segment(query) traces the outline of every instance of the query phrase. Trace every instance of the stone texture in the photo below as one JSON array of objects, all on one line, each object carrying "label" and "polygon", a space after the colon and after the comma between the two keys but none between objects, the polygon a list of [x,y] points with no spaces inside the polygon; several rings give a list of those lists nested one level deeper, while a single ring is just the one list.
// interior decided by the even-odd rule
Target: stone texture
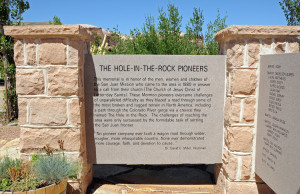
[{"label": "stone texture", "polygon": [[80,25],[44,25],[40,26],[38,25],[36,26],[4,26],[4,30],[6,35],[9,35],[14,37],[27,36],[78,36],[79,38],[86,39],[91,41],[94,39],[92,33],[90,32]]},{"label": "stone texture", "polygon": [[39,53],[39,61],[40,65],[65,65],[67,64],[66,47],[66,39],[64,38],[44,38],[46,39],[41,39],[41,41]]},{"label": "stone texture", "polygon": [[63,140],[64,142],[64,147],[65,151],[80,151],[81,146],[80,145],[80,130],[78,129],[62,128],[64,129],[44,128],[21,128],[21,135],[20,135],[22,142],[21,140],[20,148],[22,153],[34,152],[39,150],[43,148],[46,144],[49,144],[51,148],[58,150],[59,150],[59,147],[58,140]]},{"label": "stone texture", "polygon": [[242,121],[244,123],[253,123],[255,118],[255,111],[256,99],[254,98],[246,98],[244,102],[244,108],[243,112]]},{"label": "stone texture", "polygon": [[22,125],[27,123],[27,99],[25,98],[20,98],[19,96],[18,101],[18,121],[19,125]]},{"label": "stone texture", "polygon": [[234,40],[230,40],[229,43],[226,44],[227,48],[226,47],[227,59],[227,65],[230,66],[239,67],[244,65],[244,54],[245,44],[245,40],[241,39],[232,39]]},{"label": "stone texture", "polygon": [[26,46],[26,61],[27,65],[35,65],[37,64],[36,59],[36,44],[37,40],[29,38],[27,38],[26,40],[25,38]]},{"label": "stone texture", "polygon": [[229,150],[235,152],[250,152],[252,151],[253,139],[254,138],[253,129],[249,127],[227,127],[226,133],[226,137],[225,142]]},{"label": "stone texture", "polygon": [[272,38],[264,38],[266,39],[262,39],[262,47],[261,54],[272,54],[274,53],[272,47],[272,42],[273,42]]},{"label": "stone texture", "polygon": [[224,148],[222,160],[223,164],[222,169],[223,167],[223,172],[225,176],[232,180],[235,180],[236,178],[237,171],[238,165],[238,161],[237,157],[232,154],[226,150]]},{"label": "stone texture", "polygon": [[231,97],[227,97],[225,103],[225,107],[224,111],[225,113],[224,117],[225,121],[226,124],[231,125],[229,124],[239,123],[240,119],[241,101],[241,99],[239,98]]},{"label": "stone texture", "polygon": [[43,70],[39,69],[17,69],[16,72],[16,90],[17,94],[26,95],[33,95],[44,94],[44,75]]},{"label": "stone texture", "polygon": [[1,160],[1,159],[7,156],[14,159],[19,159],[20,157],[20,153],[19,149],[20,143],[20,138],[17,138],[8,142],[2,147],[0,149],[0,162]]},{"label": "stone texture", "polygon": [[280,54],[285,53],[285,46],[286,48],[285,38],[281,37],[283,38],[276,38],[275,41],[275,52],[276,54]]},{"label": "stone texture", "polygon": [[249,156],[243,156],[242,159],[241,175],[241,180],[249,180],[251,176],[252,164],[252,157],[251,155]]},{"label": "stone texture", "polygon": [[259,35],[266,36],[291,36],[296,37],[300,36],[300,27],[298,26],[278,26],[248,25],[232,25],[222,30],[215,34],[215,40],[219,42],[230,37],[237,36],[261,36]]},{"label": "stone texture", "polygon": [[287,38],[288,45],[289,49],[289,53],[299,52],[299,46],[298,39],[296,38]]},{"label": "stone texture", "polygon": [[216,183],[214,187],[214,191],[212,193],[220,194],[224,194],[225,193],[226,185],[226,178],[221,170],[221,166],[217,164],[215,164],[214,172]]},{"label": "stone texture", "polygon": [[23,43],[23,39],[15,39],[14,42],[14,57],[15,65],[18,66],[24,66],[24,52]]},{"label": "stone texture", "polygon": [[82,101],[81,103],[79,99],[72,99],[70,102],[69,108],[70,107],[69,111],[70,115],[70,124],[74,126],[80,126],[82,124],[80,110],[81,112],[81,107],[83,106]]},{"label": "stone texture", "polygon": [[248,66],[251,67],[257,67],[259,59],[260,47],[260,43],[259,39],[252,38],[248,40]]},{"label": "stone texture", "polygon": [[233,194],[240,194],[244,193],[251,194],[276,194],[265,184],[257,184],[254,182],[228,182],[227,185],[226,193]]},{"label": "stone texture", "polygon": [[66,101],[65,99],[57,98],[36,98],[31,100],[30,105],[30,114],[31,119],[30,122],[31,124],[42,125],[49,125],[53,126],[60,125],[64,125],[66,124],[68,119],[67,116],[67,106]]},{"label": "stone texture", "polygon": [[78,93],[78,69],[70,68],[51,68],[49,69],[48,70],[48,95],[64,95],[62,96],[77,95]]},{"label": "stone texture", "polygon": [[83,50],[84,52],[85,42],[83,40],[73,39],[75,38],[70,38],[69,41],[69,65],[83,65],[84,61],[84,57]]},{"label": "stone texture", "polygon": [[233,94],[240,95],[238,94],[247,95],[251,95],[255,94],[257,78],[255,69],[233,69],[231,73],[231,94]]}]

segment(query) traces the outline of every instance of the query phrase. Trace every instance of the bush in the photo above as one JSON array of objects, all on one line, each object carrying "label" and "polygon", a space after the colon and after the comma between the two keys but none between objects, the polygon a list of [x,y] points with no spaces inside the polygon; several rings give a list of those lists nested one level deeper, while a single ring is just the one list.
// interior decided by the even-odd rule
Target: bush
[{"label": "bush", "polygon": [[73,177],[77,175],[78,169],[78,163],[74,162],[69,162],[64,156],[60,155],[61,154],[57,155],[53,154],[55,155],[39,156],[37,159],[34,164],[33,169],[34,174],[39,180],[43,180],[44,181],[48,184],[58,184],[60,181],[69,177]]}]

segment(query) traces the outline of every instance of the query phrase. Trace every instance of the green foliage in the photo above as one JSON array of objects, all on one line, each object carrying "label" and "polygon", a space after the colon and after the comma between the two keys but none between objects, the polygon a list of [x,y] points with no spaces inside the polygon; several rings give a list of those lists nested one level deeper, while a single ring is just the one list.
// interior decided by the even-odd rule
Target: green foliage
[{"label": "green foliage", "polygon": [[204,43],[205,47],[204,50],[204,54],[211,55],[217,55],[219,47],[218,42],[216,42],[214,38],[214,34],[223,29],[227,27],[226,22],[227,17],[226,15],[223,19],[221,16],[219,10],[218,11],[217,17],[214,22],[212,22],[210,21],[207,26],[207,31],[205,34]]},{"label": "green foliage", "polygon": [[58,155],[52,155],[48,156],[43,156],[39,157],[37,161],[34,164],[34,168],[33,166],[34,171],[34,175],[40,180],[46,181],[49,184],[58,183],[62,180],[66,178],[76,176],[78,171],[78,164],[74,162],[69,162],[64,156]]},{"label": "green foliage", "polygon": [[94,39],[91,43],[91,53],[95,55],[96,54],[100,54],[102,50],[101,46],[102,42],[102,38],[101,36],[96,33],[98,32],[92,32],[94,36]]},{"label": "green foliage", "polygon": [[1,190],[5,190],[9,185],[9,180],[5,178],[4,180],[3,178],[0,184],[0,188]]},{"label": "green foliage", "polygon": [[279,2],[280,5],[285,15],[286,19],[288,23],[288,25],[292,26],[296,26],[300,25],[300,0],[282,0],[282,2]]},{"label": "green foliage", "polygon": [[10,177],[10,173],[9,175],[8,169],[13,168],[19,168],[21,165],[22,164],[20,160],[16,159],[11,159],[8,157],[4,157],[0,162],[0,181],[3,181],[3,179],[9,179]]},{"label": "green foliage", "polygon": [[214,33],[226,27],[226,16],[222,18],[219,11],[216,20],[208,23],[208,30],[205,34],[204,46],[203,43],[203,37],[202,32],[204,21],[203,11],[199,8],[194,8],[193,15],[186,26],[186,34],[184,34],[180,31],[182,24],[182,18],[177,7],[173,4],[169,4],[166,12],[161,7],[159,10],[159,14],[157,26],[153,17],[148,15],[145,19],[145,23],[141,29],[136,28],[130,31],[130,36],[122,36],[116,27],[114,30],[112,41],[112,45],[116,45],[106,54],[150,54],[173,55],[192,55],[209,54],[211,55],[218,54],[218,44],[214,39]]},{"label": "green foliage", "polygon": [[14,9],[12,9],[11,14],[12,20],[13,18],[18,25],[21,25],[21,21],[23,18],[21,16],[26,10],[30,8],[29,3],[27,1],[21,0],[14,0],[12,3],[12,4],[14,7]]},{"label": "green foliage", "polygon": [[[1,78],[5,80],[5,88],[6,92],[4,96],[6,104],[7,119],[8,121],[12,120],[18,116],[17,97],[15,87],[15,66],[13,56],[14,56],[13,49],[13,43],[14,41],[12,37],[6,36],[5,37],[4,32],[3,25],[21,25],[22,15],[25,11],[25,10],[29,9],[29,5],[28,1],[20,0],[1,0],[0,3],[0,74]],[[13,19],[14,21],[10,20]]]},{"label": "green foliage", "polygon": [[54,16],[52,21],[50,20],[49,19],[49,24],[54,25],[62,25],[62,23],[59,17],[55,16]]}]

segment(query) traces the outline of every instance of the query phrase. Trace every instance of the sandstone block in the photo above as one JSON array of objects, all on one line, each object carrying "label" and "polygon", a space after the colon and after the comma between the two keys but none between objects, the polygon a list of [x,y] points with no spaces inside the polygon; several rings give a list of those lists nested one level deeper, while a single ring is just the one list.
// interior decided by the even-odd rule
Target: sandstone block
[{"label": "sandstone block", "polygon": [[40,150],[47,144],[49,144],[51,148],[56,149],[54,150],[59,150],[59,147],[58,140],[63,140],[64,142],[64,147],[65,151],[80,151],[81,147],[80,142],[80,130],[67,128],[67,129],[39,128],[21,128],[21,136],[20,134],[21,140],[20,149],[22,153],[34,152]]},{"label": "sandstone block", "polygon": [[224,117],[226,124],[230,125],[231,124],[235,123],[239,123],[240,119],[241,103],[241,99],[239,98],[231,97],[227,97],[226,99],[224,113]]},{"label": "sandstone block", "polygon": [[226,137],[225,142],[227,146],[230,151],[239,152],[250,152],[252,151],[253,139],[254,138],[253,129],[249,127],[227,127],[226,133]]},{"label": "sandstone block", "polygon": [[64,125],[66,124],[68,119],[67,116],[67,104],[65,99],[55,98],[39,98],[37,99],[31,99],[30,113],[31,113],[30,117],[31,117],[30,123],[32,124],[41,125],[49,125],[53,126],[60,125]]},{"label": "sandstone block", "polygon": [[248,123],[252,123],[254,121],[255,115],[255,111],[256,99],[254,98],[246,98],[244,102],[243,120],[242,122]]},{"label": "sandstone block", "polygon": [[80,126],[82,122],[81,119],[81,107],[83,106],[82,101],[81,103],[79,99],[72,99],[70,102],[70,107],[69,105],[70,109],[69,111],[70,115],[70,124],[74,126]]},{"label": "sandstone block", "polygon": [[276,38],[275,41],[275,53],[278,54],[285,53],[285,48],[286,44],[285,42],[285,38]]},{"label": "sandstone block", "polygon": [[264,38],[266,39],[262,39],[262,49],[261,54],[273,54],[272,46],[272,42],[273,42],[272,38]]},{"label": "sandstone block", "polygon": [[14,39],[14,57],[15,65],[18,66],[24,66],[24,56],[23,41],[22,39]]},{"label": "sandstone block", "polygon": [[299,52],[299,43],[297,38],[293,37],[294,38],[288,38],[287,40],[289,49],[288,49],[290,53]]},{"label": "sandstone block", "polygon": [[65,39],[53,38],[49,38],[45,39],[42,39],[41,41],[39,53],[39,63],[42,65],[65,65],[67,64],[66,47],[66,41]]},{"label": "sandstone block", "polygon": [[27,99],[25,98],[20,98],[19,96],[18,101],[18,115],[19,115],[18,119],[19,125],[22,125],[27,123]]},{"label": "sandstone block", "polygon": [[257,64],[259,59],[260,47],[260,43],[259,39],[255,39],[253,38],[248,40],[248,66],[251,67],[257,67]]},{"label": "sandstone block", "polygon": [[276,194],[265,184],[257,184],[254,182],[228,182],[227,185],[226,193],[233,194],[239,194],[243,193],[252,194]]},{"label": "sandstone block", "polygon": [[244,57],[245,41],[241,39],[232,39],[234,40],[230,40],[229,43],[226,44],[227,61],[227,65],[229,66],[232,66],[239,67],[244,65]]},{"label": "sandstone block", "polygon": [[231,93],[234,94],[238,95],[239,94],[247,95],[251,95],[255,94],[257,78],[255,69],[233,69],[231,73]]},{"label": "sandstone block", "polygon": [[223,162],[223,172],[225,176],[232,180],[235,180],[236,178],[237,171],[238,165],[238,161],[237,157],[232,154],[226,150],[224,149],[222,160]]},{"label": "sandstone block", "polygon": [[33,95],[44,94],[44,86],[45,88],[44,81],[44,75],[43,70],[39,69],[17,69],[16,72],[16,90],[17,94],[28,95]]},{"label": "sandstone block", "polygon": [[246,156],[242,157],[242,161],[241,176],[241,180],[249,180],[251,175],[252,165],[252,156],[250,155],[251,156]]},{"label": "sandstone block", "polygon": [[27,65],[36,65],[36,40],[32,39],[27,39],[25,40],[26,42],[26,53],[27,57],[26,59]]},{"label": "sandstone block", "polygon": [[51,95],[61,95],[66,96],[73,95],[77,95],[79,90],[78,85],[78,71],[77,69],[67,68],[51,68],[49,69],[48,70],[48,94]]},{"label": "sandstone block", "polygon": [[84,55],[83,50],[84,52],[85,42],[83,40],[74,38],[70,38],[69,47],[69,64],[72,65],[83,65],[84,59]]}]

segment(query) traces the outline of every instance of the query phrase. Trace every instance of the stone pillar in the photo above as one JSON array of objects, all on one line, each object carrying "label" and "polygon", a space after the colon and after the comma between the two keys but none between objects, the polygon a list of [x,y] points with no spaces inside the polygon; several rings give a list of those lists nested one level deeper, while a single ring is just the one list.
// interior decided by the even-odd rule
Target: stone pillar
[{"label": "stone pillar", "polygon": [[20,146],[21,158],[25,159],[29,159],[32,154],[38,152],[48,143],[51,148],[59,149],[58,140],[64,140],[65,155],[76,160],[79,159],[82,164],[81,171],[79,175],[79,181],[71,183],[71,187],[73,187],[73,193],[85,193],[86,188],[92,179],[92,165],[87,163],[86,151],[85,132],[84,88],[83,77],[84,55],[89,52],[89,42],[94,38],[84,28],[79,25],[51,25],[47,26],[5,26],[5,34],[14,37],[14,57],[16,65],[16,88],[18,96],[19,114],[19,124],[21,128],[21,139]]},{"label": "stone pillar", "polygon": [[216,168],[221,172],[220,175],[226,176],[217,184],[223,184],[225,188],[222,192],[233,194],[246,192],[249,193],[273,193],[255,173],[255,158],[257,122],[257,107],[259,75],[260,55],[265,54],[274,54],[298,52],[299,48],[297,36],[300,36],[300,27],[282,26],[231,26],[215,34],[215,39],[220,43],[220,55],[226,55],[226,62],[227,66],[226,77],[227,77],[224,130],[224,140],[223,163]]}]

